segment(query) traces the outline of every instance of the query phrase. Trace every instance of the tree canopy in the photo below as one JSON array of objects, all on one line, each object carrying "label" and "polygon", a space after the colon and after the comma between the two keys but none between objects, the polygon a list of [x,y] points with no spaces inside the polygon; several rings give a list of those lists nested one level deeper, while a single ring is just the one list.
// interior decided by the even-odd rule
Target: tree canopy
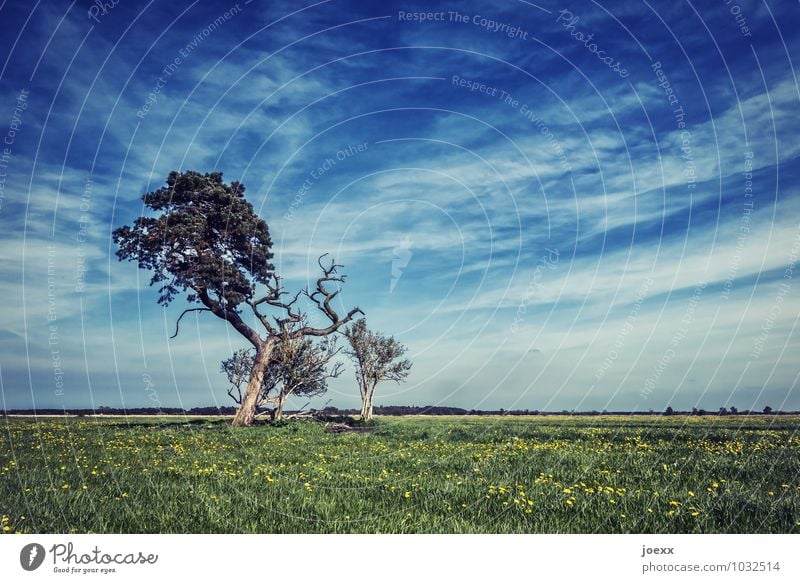
[{"label": "tree canopy", "polygon": [[350,347],[346,352],[356,366],[356,377],[362,397],[361,417],[366,420],[371,419],[373,408],[372,403],[375,389],[378,383],[385,380],[401,382],[408,376],[412,363],[407,359],[399,360],[408,349],[398,342],[392,336],[387,337],[368,328],[365,318],[361,318],[344,331]]},{"label": "tree canopy", "polygon": [[[280,418],[287,398],[293,396],[310,398],[327,392],[327,379],[339,377],[343,366],[339,363],[330,364],[339,351],[336,337],[325,337],[316,342],[309,338],[296,338],[286,337],[276,346],[262,379],[260,390],[256,405],[257,409],[269,404],[274,405],[272,412],[273,418]],[[235,402],[241,405],[243,398],[242,390],[248,380],[255,361],[254,349],[238,349],[232,356],[221,363],[221,372],[225,373],[231,386],[228,393]]]},{"label": "tree canopy", "polygon": [[245,186],[239,182],[223,183],[221,171],[203,174],[193,171],[181,173],[174,171],[168,175],[166,186],[145,194],[142,199],[147,208],[162,213],[157,217],[141,216],[130,226],[123,226],[113,231],[113,239],[119,247],[117,254],[120,259],[136,260],[140,268],[152,270],[151,285],[161,284],[159,303],[165,305],[171,302],[179,292],[190,290],[187,301],[205,303],[214,302],[229,310],[234,310],[243,302],[254,297],[257,283],[266,284],[273,273],[271,242],[267,223],[255,213],[251,203],[244,198]]}]

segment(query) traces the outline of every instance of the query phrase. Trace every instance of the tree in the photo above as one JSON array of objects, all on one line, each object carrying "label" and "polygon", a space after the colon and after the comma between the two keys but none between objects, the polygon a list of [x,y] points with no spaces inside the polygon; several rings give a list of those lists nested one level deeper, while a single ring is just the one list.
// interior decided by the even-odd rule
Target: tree
[{"label": "tree", "polygon": [[665,415],[669,416],[674,414],[674,410],[673,409],[671,406],[668,406],[665,411]]},{"label": "tree", "polygon": [[[318,277],[313,291],[306,288],[288,299],[281,278],[274,272],[268,224],[255,213],[252,206],[244,197],[245,187],[238,182],[224,183],[220,172],[202,174],[194,171],[169,173],[165,186],[142,196],[146,207],[161,214],[156,217],[139,217],[129,226],[120,227],[113,232],[119,259],[137,261],[139,268],[153,270],[150,285],[161,284],[158,304],[169,305],[180,293],[187,292],[186,301],[200,306],[186,309],[177,317],[175,337],[178,332],[181,318],[188,312],[209,312],[226,321],[253,346],[253,366],[232,425],[245,426],[252,424],[262,389],[264,378],[274,350],[283,335],[289,334],[292,338],[328,336],[343,327],[362,311],[356,306],[342,318],[331,305],[345,279],[338,271],[342,266],[332,261],[323,265],[324,255],[317,260],[323,275]],[[328,326],[310,327],[298,303],[302,294],[327,318]],[[245,321],[241,310],[247,310],[264,329],[262,333]]]},{"label": "tree", "polygon": [[[237,404],[241,405],[243,398],[243,389],[246,389],[254,363],[254,348],[245,348],[235,351],[232,356],[221,363],[221,372],[225,373],[230,384],[228,394]],[[256,411],[269,401],[271,395],[278,382],[276,366],[269,366],[262,379],[261,389],[256,402]]]},{"label": "tree", "polygon": [[327,391],[327,379],[339,377],[343,370],[343,364],[334,362],[332,369],[327,368],[329,364],[340,351],[335,337],[327,337],[316,343],[307,338],[292,337],[279,345],[277,362],[279,371],[278,376],[280,385],[276,395],[276,405],[273,417],[277,419],[281,418],[284,406],[288,397],[293,395],[307,397],[319,396]]},{"label": "tree", "polygon": [[[316,344],[309,339],[288,337],[277,345],[263,378],[261,388],[256,403],[256,411],[269,403],[274,405],[271,414],[272,419],[281,419],[285,403],[290,395],[312,397],[327,392],[327,379],[339,377],[343,369],[341,363],[334,363],[333,369],[328,370],[328,364],[340,351],[335,337],[326,337]],[[243,397],[242,388],[248,379],[254,360],[253,348],[239,350],[221,363],[221,371],[225,373],[231,385],[228,394],[236,403],[241,404]]]},{"label": "tree", "polygon": [[385,380],[400,382],[406,378],[412,365],[409,360],[397,360],[407,351],[406,347],[399,343],[392,337],[386,337],[377,332],[370,331],[367,327],[366,319],[361,318],[345,330],[345,335],[351,348],[345,352],[354,362],[356,369],[356,379],[358,383],[362,398],[361,419],[366,420],[371,419],[373,411],[373,398],[375,389],[378,383]]},{"label": "tree", "polygon": [[765,406],[763,410],[763,413],[766,414],[772,414],[773,412],[773,410],[771,406]]}]

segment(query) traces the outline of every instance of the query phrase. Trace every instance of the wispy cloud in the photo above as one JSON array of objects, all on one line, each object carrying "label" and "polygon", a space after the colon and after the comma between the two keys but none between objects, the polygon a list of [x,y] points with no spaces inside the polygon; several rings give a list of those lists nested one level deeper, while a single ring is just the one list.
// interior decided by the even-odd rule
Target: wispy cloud
[{"label": "wispy cloud", "polygon": [[[796,294],[781,296],[781,283],[793,286],[800,170],[798,87],[789,59],[798,36],[784,24],[796,17],[796,6],[771,6],[781,34],[763,7],[746,7],[752,37],[745,37],[725,6],[686,8],[629,2],[604,8],[591,2],[570,6],[581,30],[631,73],[623,79],[556,20],[563,6],[466,2],[454,7],[403,1],[377,5],[349,2],[204,4],[182,1],[148,8],[121,3],[96,23],[79,7],[35,6],[4,4],[0,10],[4,31],[28,23],[12,53],[9,35],[1,35],[4,96],[28,88],[31,96],[2,172],[0,305],[3,385],[9,405],[148,404],[142,374],[156,384],[162,404],[200,404],[227,399],[218,362],[243,343],[236,333],[207,314],[187,319],[179,338],[170,340],[182,301],[164,310],[156,305],[148,274],[116,259],[109,233],[142,213],[141,194],[160,186],[170,169],[220,170],[247,185],[247,196],[270,224],[279,272],[298,290],[315,278],[317,255],[328,252],[347,266],[341,305],[361,305],[373,325],[408,344],[415,367],[407,384],[384,389],[383,401],[511,408],[642,408],[774,404],[800,408],[797,394],[785,394],[796,371]],[[698,285],[703,285],[699,304],[669,366],[653,381],[653,369],[669,347]],[[49,324],[53,308],[67,391],[55,395]],[[358,400],[348,377],[333,382],[330,395],[343,406]],[[399,12],[440,11],[443,18],[427,22],[399,19]],[[0,118],[0,140],[6,138],[12,98]],[[614,343],[620,343],[613,365],[597,376]],[[619,341],[633,310],[636,322]]]}]

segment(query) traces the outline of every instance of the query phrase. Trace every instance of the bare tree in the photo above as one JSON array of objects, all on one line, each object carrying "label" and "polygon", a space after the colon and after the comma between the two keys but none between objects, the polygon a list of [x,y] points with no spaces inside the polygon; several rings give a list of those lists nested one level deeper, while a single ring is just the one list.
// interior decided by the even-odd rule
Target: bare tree
[{"label": "bare tree", "polygon": [[398,342],[392,337],[386,337],[367,328],[366,319],[362,318],[358,320],[344,332],[351,348],[345,352],[354,362],[356,369],[356,379],[359,385],[362,400],[361,417],[364,421],[371,419],[373,412],[373,399],[375,388],[379,382],[386,380],[401,382],[408,376],[412,363],[407,359],[397,360],[406,353],[407,348]]},{"label": "bare tree", "polygon": [[327,391],[327,379],[340,377],[344,366],[336,361],[329,370],[329,364],[340,351],[335,337],[326,337],[315,344],[310,338],[290,337],[285,341],[280,343],[276,351],[279,386],[276,392],[273,418],[281,419],[286,399],[291,396],[311,397],[320,395]]},{"label": "bare tree", "polygon": [[250,370],[252,369],[252,360],[251,349],[242,349],[235,351],[230,358],[223,360],[220,367],[220,371],[225,373],[230,384],[228,394],[236,403],[240,405],[242,400],[242,388],[249,377]]},{"label": "bare tree", "polygon": [[[280,419],[287,399],[292,395],[310,397],[322,394],[327,390],[327,379],[339,377],[344,367],[339,363],[334,363],[330,370],[328,366],[339,351],[336,337],[326,337],[316,343],[309,339],[286,333],[273,351],[272,356],[264,375],[256,403],[256,411],[272,403],[271,415],[272,419]],[[221,363],[221,371],[225,373],[231,385],[227,393],[240,406],[243,399],[242,388],[247,384],[254,359],[254,352],[252,348],[239,350]]]},{"label": "bare tree", "polygon": [[[243,399],[243,389],[246,389],[254,363],[254,348],[243,348],[235,352],[232,356],[221,363],[221,372],[225,373],[230,384],[228,395],[240,406]],[[263,377],[260,391],[256,404],[257,411],[263,406],[271,401],[272,397],[270,395],[278,384],[278,368],[274,366],[269,366]]]}]

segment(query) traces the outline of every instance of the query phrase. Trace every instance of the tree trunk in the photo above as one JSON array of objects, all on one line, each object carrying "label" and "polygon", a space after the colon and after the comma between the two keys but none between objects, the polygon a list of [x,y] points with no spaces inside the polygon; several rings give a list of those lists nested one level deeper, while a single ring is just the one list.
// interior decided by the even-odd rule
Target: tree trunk
[{"label": "tree trunk", "polygon": [[273,346],[273,342],[266,342],[257,349],[253,366],[245,393],[239,408],[231,424],[237,427],[251,426],[253,422],[258,404],[263,380],[270,358]]},{"label": "tree trunk", "polygon": [[285,403],[286,395],[282,394],[279,394],[276,403],[275,407],[273,411],[273,415],[272,420],[278,420],[282,419],[283,415],[283,410]]},{"label": "tree trunk", "polygon": [[368,421],[372,418],[373,412],[372,398],[374,393],[374,386],[364,391],[362,395],[362,406],[360,415],[363,421]]}]

